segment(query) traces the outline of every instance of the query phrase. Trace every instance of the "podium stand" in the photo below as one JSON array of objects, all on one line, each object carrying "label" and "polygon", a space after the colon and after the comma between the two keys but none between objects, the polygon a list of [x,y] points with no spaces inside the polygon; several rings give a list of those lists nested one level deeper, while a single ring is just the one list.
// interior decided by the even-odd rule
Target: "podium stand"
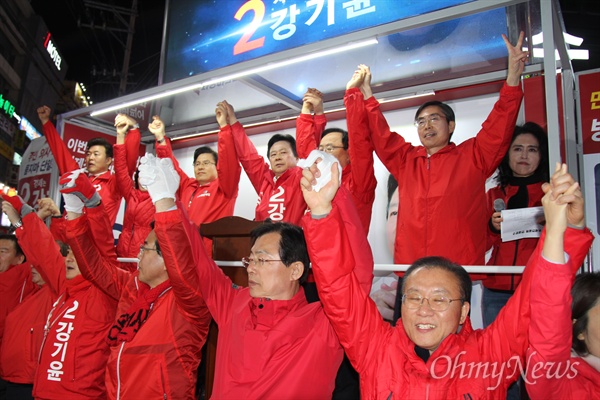
[{"label": "podium stand", "polygon": [[[219,261],[241,261],[241,258],[250,255],[250,231],[264,222],[251,221],[240,217],[232,216],[230,217],[225,217],[213,222],[200,225],[200,234],[204,237],[208,238],[212,240],[212,259]],[[206,349],[204,360],[206,367],[205,392],[205,398],[209,399],[212,393],[218,329],[215,323],[211,321],[211,325],[206,343]],[[224,273],[237,285],[246,287],[248,282],[247,273],[243,267],[221,267]]]}]

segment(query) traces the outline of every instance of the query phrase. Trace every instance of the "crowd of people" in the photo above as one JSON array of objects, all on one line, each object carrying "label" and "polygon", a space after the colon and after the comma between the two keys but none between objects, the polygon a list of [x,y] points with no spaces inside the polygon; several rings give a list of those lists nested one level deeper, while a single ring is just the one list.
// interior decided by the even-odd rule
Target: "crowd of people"
[{"label": "crowd of people", "polygon": [[[594,237],[585,225],[582,191],[562,163],[550,177],[544,129],[532,123],[516,126],[523,95],[519,81],[528,57],[521,33],[515,46],[503,35],[508,54],[508,76],[495,105],[476,136],[456,146],[451,140],[456,124],[454,112],[446,103],[430,101],[418,108],[414,120],[422,145],[414,146],[390,129],[372,91],[370,67],[360,64],[348,82],[344,98],[348,129],[327,128],[321,91],[307,89],[295,135],[274,134],[269,141],[265,162],[237,119],[233,106],[224,100],[217,104],[218,150],[200,146],[193,154],[194,177],[186,176],[174,155],[162,120],[154,116],[147,129],[155,136],[155,151],[137,160],[141,134],[138,122],[123,113],[115,117],[116,145],[101,139],[89,140],[84,170],[73,160],[50,119],[51,110],[43,105],[37,112],[61,176],[58,183],[63,207],[48,198],[39,200],[36,210],[17,196],[2,195],[2,210],[8,217],[15,233],[0,236],[0,399],[200,399],[203,394],[198,374],[211,320],[219,327],[211,398],[220,399],[417,399],[503,399],[518,393],[517,379],[532,398],[600,398],[600,276],[578,273]],[[212,260],[212,242],[199,234],[200,225],[233,215],[242,167],[259,197],[254,220],[262,222],[251,232],[249,255],[241,260],[249,278],[247,288],[236,285]],[[399,279],[386,309],[370,298],[374,260],[367,238],[375,195],[374,152],[392,174],[394,262],[412,265]],[[504,210],[535,207],[543,207],[545,221],[541,237],[503,243],[500,237]],[[490,265],[527,265],[523,274],[469,275],[461,265],[483,265],[487,248],[492,248]],[[473,279],[484,279],[484,329],[474,329],[469,318]],[[122,198],[126,205],[121,236],[115,246],[112,229]],[[304,169],[296,164],[315,150],[322,156]],[[498,169],[497,187],[485,193],[485,181]],[[335,157],[330,172],[319,169],[329,156]],[[119,263],[118,257],[137,258],[138,263]]]}]

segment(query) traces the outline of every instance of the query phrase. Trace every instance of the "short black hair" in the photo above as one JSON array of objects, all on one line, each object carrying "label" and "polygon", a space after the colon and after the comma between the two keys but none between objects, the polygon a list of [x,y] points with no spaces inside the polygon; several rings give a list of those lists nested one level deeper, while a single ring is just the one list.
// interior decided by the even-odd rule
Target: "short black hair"
[{"label": "short black hair", "polygon": [[269,233],[277,233],[280,235],[279,248],[279,256],[282,262],[286,267],[295,262],[301,262],[304,266],[304,270],[303,274],[299,280],[299,284],[303,284],[306,280],[309,272],[310,262],[303,230],[299,226],[284,222],[265,222],[252,230],[250,235],[251,239],[251,246],[253,246],[257,239]]},{"label": "short black hair", "polygon": [[349,146],[349,142],[348,133],[347,131],[339,128],[329,128],[327,129],[326,129],[322,132],[321,139],[328,135],[328,134],[337,132],[341,133],[342,137],[342,144],[344,149],[347,150]]},{"label": "short black hair", "polygon": [[436,100],[432,100],[425,103],[421,105],[418,109],[415,114],[414,121],[416,122],[419,116],[424,109],[431,106],[436,106],[440,108],[445,117],[448,122],[455,121],[455,115],[453,109],[447,104]]},{"label": "short black hair", "polygon": [[[158,236],[156,238],[155,245],[157,254],[161,257],[162,257],[162,253],[160,247]],[[151,221],[150,224],[151,229],[154,230],[155,228],[155,221]]]},{"label": "short black hair", "polygon": [[583,357],[589,355],[589,350],[584,341],[577,338],[578,335],[587,330],[589,321],[588,312],[600,302],[600,272],[594,272],[592,273],[582,273],[577,275],[571,290],[572,302],[572,319],[577,321],[572,325],[572,348],[577,354]]},{"label": "short black hair", "polygon": [[15,247],[16,257],[21,256],[25,257],[25,255],[19,244],[16,236],[12,234],[0,234],[0,240],[7,240],[13,242],[13,243]]},{"label": "short black hair", "polygon": [[[536,138],[539,144],[539,150],[540,160],[537,168],[533,173],[539,178],[539,182],[547,182],[549,179],[548,139],[547,134],[541,126],[533,122],[527,122],[521,126],[517,125],[514,129],[511,141],[511,146],[517,137],[523,134],[531,134]],[[500,187],[504,188],[508,185],[510,180],[513,176],[513,172],[509,164],[509,151],[507,151],[498,168],[498,173],[496,177],[496,181]]]},{"label": "short black hair", "polygon": [[97,137],[92,139],[88,141],[87,148],[88,152],[91,147],[96,146],[101,146],[105,148],[106,156],[107,157],[113,158],[113,148],[112,144],[105,139],[100,137]]},{"label": "short black hair", "polygon": [[218,163],[218,153],[214,151],[214,150],[207,146],[203,146],[198,148],[194,151],[193,163],[194,165],[198,157],[202,154],[211,154],[213,157],[215,164]]},{"label": "short black hair", "polygon": [[470,303],[472,288],[472,282],[470,276],[462,266],[447,259],[448,258],[437,256],[431,256],[429,257],[424,257],[417,260],[408,268],[402,280],[401,293],[404,294],[406,280],[412,273],[421,268],[428,269],[435,269],[437,268],[449,272],[455,276],[458,282],[462,300]]},{"label": "short black hair", "polygon": [[69,250],[70,250],[70,246],[63,242],[64,241],[56,240],[57,245],[59,246],[59,250],[61,254],[63,257],[67,257]]},{"label": "short black hair", "polygon": [[275,134],[269,139],[268,144],[267,154],[267,158],[270,158],[270,150],[273,145],[277,142],[281,141],[285,141],[289,143],[292,149],[292,151],[295,157],[298,157],[296,147],[296,141],[294,137],[288,134],[284,135],[285,134]]}]

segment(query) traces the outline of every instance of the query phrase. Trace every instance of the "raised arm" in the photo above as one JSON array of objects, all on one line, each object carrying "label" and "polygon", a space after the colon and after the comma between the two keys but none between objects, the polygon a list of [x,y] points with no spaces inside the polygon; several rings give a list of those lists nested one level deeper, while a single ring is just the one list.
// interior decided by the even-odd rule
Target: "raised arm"
[{"label": "raised arm", "polygon": [[151,155],[147,155],[142,160],[140,167],[140,183],[147,187],[157,211],[155,230],[159,241],[169,276],[177,297],[178,305],[188,313],[196,313],[198,318],[204,318],[203,309],[205,302],[217,324],[229,313],[229,309],[234,293],[231,282],[207,255],[201,238],[197,230],[187,218],[182,210],[180,202],[176,208],[174,198],[177,176],[170,159],[158,159]]},{"label": "raised arm", "polygon": [[[114,147],[114,167],[117,186],[126,203],[134,191],[134,183],[132,177],[131,177],[133,173],[129,171],[128,158],[127,159],[128,152],[127,145],[125,144],[128,137],[130,118],[122,114],[118,114],[115,120],[115,124],[117,135],[116,143]],[[135,130],[139,133],[138,129]]]},{"label": "raised arm", "polygon": [[[306,159],[311,151],[319,147],[321,135],[325,128],[327,121],[323,108],[322,93],[314,88],[309,88],[303,97],[303,103],[301,113],[296,122],[296,142],[298,157]],[[314,111],[314,117],[312,114]]]},{"label": "raised arm", "polygon": [[115,126],[117,133],[117,137],[116,144],[124,144],[126,149],[126,166],[129,176],[132,176],[136,170],[139,153],[139,148],[141,140],[141,133],[139,129],[139,125],[136,120],[125,114],[118,114],[115,119]]},{"label": "raised arm", "polygon": [[[232,130],[234,125],[238,129],[243,129],[237,120],[232,106],[225,101],[217,105],[216,115],[220,128],[218,139],[218,160],[217,167],[219,186],[227,198],[236,198],[238,194],[239,185],[241,173],[241,167],[236,154]],[[219,114],[225,114],[225,122]]]},{"label": "raised arm", "polygon": [[43,126],[43,131],[58,167],[60,175],[73,170],[81,168],[73,158],[67,146],[62,139],[54,126],[50,120],[50,116],[51,112],[50,108],[46,106],[42,106],[37,109],[38,116]]}]

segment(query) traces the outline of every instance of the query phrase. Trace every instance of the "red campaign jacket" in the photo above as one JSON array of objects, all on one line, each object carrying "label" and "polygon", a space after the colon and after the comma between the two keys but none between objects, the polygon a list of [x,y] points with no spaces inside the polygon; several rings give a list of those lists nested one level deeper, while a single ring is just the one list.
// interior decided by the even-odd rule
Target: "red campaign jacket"
[{"label": "red campaign jacket", "polygon": [[[492,325],[482,330],[473,330],[468,317],[459,333],[448,335],[426,363],[415,354],[413,342],[406,335],[401,319],[395,328],[383,320],[375,304],[360,286],[355,269],[362,265],[362,261],[356,261],[356,246],[352,246],[353,233],[347,232],[338,207],[334,207],[332,211],[325,219],[315,220],[305,218],[304,228],[315,277],[323,307],[336,331],[349,359],[360,376],[361,399],[411,399],[415,398],[440,399],[505,399],[507,387],[517,378],[519,361],[522,366],[528,345],[527,332],[530,317],[529,306],[529,289],[535,262],[526,269],[521,284]],[[587,240],[580,230],[568,229],[565,237],[566,247],[572,249],[572,262],[582,261],[589,247],[581,244]],[[469,369],[471,364],[505,369],[495,375],[478,372],[476,367]],[[532,259],[536,261],[542,251],[540,245]],[[363,247],[362,251],[369,252],[369,247]]]},{"label": "red campaign jacket", "polygon": [[[0,373],[3,379],[14,383],[25,384],[33,384],[35,373],[38,363],[39,352],[44,335],[44,326],[49,312],[58,294],[52,290],[51,286],[45,284],[38,290],[32,293],[7,316],[0,361]],[[30,262],[40,262],[36,257],[35,247],[39,245],[38,231],[45,228],[42,221],[37,218],[32,217],[23,219],[24,229],[18,229],[16,233],[20,245]]]},{"label": "red campaign jacket", "polygon": [[154,218],[154,206],[150,197],[147,191],[143,191],[135,188],[133,180],[126,167],[126,147],[122,144],[116,144],[114,147],[114,162],[116,181],[120,191],[126,203],[122,229],[116,249],[118,257],[137,257],[141,247],[151,230],[150,224]]},{"label": "red campaign jacket", "polygon": [[[115,222],[121,202],[122,196],[118,189],[115,176],[109,171],[96,176],[89,175],[90,180],[98,192],[104,204],[112,226]],[[66,144],[65,144],[52,123],[49,121],[43,125],[43,131],[58,167],[59,172],[61,176],[65,173],[82,168],[73,158]],[[128,134],[126,141],[128,148],[128,156],[127,164],[130,175],[135,171],[138,155],[139,139],[140,133],[138,129],[133,129]]]},{"label": "red campaign jacket", "polygon": [[[195,399],[197,370],[201,357],[201,350],[206,340],[211,317],[206,306],[190,295],[185,279],[170,278],[171,285],[153,304],[149,316],[131,342],[122,342],[110,348],[110,354],[106,367],[106,381],[107,395],[109,399],[153,399],[160,398]],[[84,217],[70,221],[70,243],[75,254],[85,262],[79,264],[82,274],[98,288],[119,298],[117,317],[126,312],[137,297],[137,289],[146,283],[139,282],[137,272],[131,273],[115,268],[113,264],[106,262],[95,246],[90,246],[93,240],[89,230],[89,224]],[[180,261],[165,257],[165,264]],[[161,240],[161,249],[169,245]],[[89,209],[88,215],[96,211]]]},{"label": "red campaign jacket", "polygon": [[[487,235],[488,233],[488,248],[492,246],[492,255],[487,265],[525,265],[536,247],[538,240],[537,238],[527,238],[514,241],[502,242],[501,235],[491,230],[488,222]],[[521,274],[489,274],[482,282],[484,286],[491,289],[504,290],[515,290],[521,279]],[[518,190],[518,186],[507,185],[504,189],[497,187],[490,189],[487,193],[488,216],[491,216],[494,212],[493,204],[495,199],[501,199],[507,204],[509,199],[516,194]],[[529,197],[529,202],[528,207],[535,207],[542,206],[541,200],[544,194],[541,188],[542,182],[533,184],[527,186]]]},{"label": "red campaign jacket", "polygon": [[394,263],[410,264],[420,257],[433,255],[443,256],[463,265],[483,265],[486,248],[486,225],[489,218],[485,204],[485,181],[495,170],[508,150],[523,95],[521,87],[512,87],[505,84],[500,92],[500,97],[476,137],[467,140],[459,145],[450,143],[429,158],[424,146],[413,146],[401,136],[391,131],[374,97],[368,98],[365,102],[374,147],[378,157],[398,182],[400,204],[395,242]]},{"label": "red campaign jacket", "polygon": [[36,265],[46,284],[51,290],[59,294],[46,320],[47,331],[41,347],[34,383],[33,396],[38,399],[97,399],[105,397],[104,370],[108,354],[108,346],[105,341],[106,332],[114,320],[116,302],[79,276],[69,281],[65,280],[65,261],[49,230],[35,214],[31,213],[23,218],[23,226],[17,230],[17,236],[21,235],[24,228],[32,231],[25,233],[36,239],[36,245],[32,247],[29,256],[31,262]]},{"label": "red campaign jacket", "polygon": [[[571,289],[575,274],[581,264],[571,258],[565,265],[555,264],[540,258],[531,288],[531,322],[529,330],[528,366],[526,384],[528,394],[532,400],[543,399],[552,399],[575,400],[581,399],[596,400],[600,399],[600,372],[595,369],[582,358],[572,356],[571,346],[572,342]],[[590,247],[593,237],[584,242]]]},{"label": "red campaign jacket", "polygon": [[[366,113],[348,112],[348,123],[349,145],[348,150],[351,162],[342,170],[342,185],[351,193],[366,234],[369,232],[373,204],[375,197],[375,190],[377,183],[374,172],[373,147],[370,139],[366,117],[360,118]],[[325,115],[315,115],[314,118],[307,114],[301,114],[296,121],[296,135],[298,155],[301,158],[307,158],[311,151],[319,147],[321,135],[325,127],[326,119]],[[356,89],[356,93],[352,89],[346,93],[345,100],[346,108],[353,107],[364,107],[360,90]],[[360,101],[353,100],[360,95]]]},{"label": "red campaign jacket", "polygon": [[169,267],[170,276],[176,273],[186,276],[189,287],[196,291],[198,302],[203,298],[219,328],[215,372],[212,399],[234,399],[331,398],[336,374],[344,354],[319,302],[307,304],[302,288],[291,300],[283,301],[253,298],[249,294],[249,289],[236,286],[206,254],[197,231],[185,221],[181,209],[156,214],[156,232],[161,244],[168,240],[169,245],[163,250],[166,258],[180,261],[176,272]]},{"label": "red campaign jacket", "polygon": [[188,177],[184,171],[180,168],[179,164],[173,155],[169,139],[165,137],[166,145],[156,145],[157,158],[171,158],[180,178],[180,184],[177,193],[179,199],[186,208],[189,217],[198,228],[202,223],[212,222],[224,217],[233,215],[235,204],[237,198],[241,172],[241,168],[236,158],[230,126],[222,127],[218,136],[218,162],[217,166],[218,178],[208,184],[200,185],[194,177]]},{"label": "red campaign jacket", "polygon": [[276,179],[274,174],[271,170],[269,164],[265,162],[263,157],[258,154],[254,145],[247,136],[240,123],[235,123],[233,132],[236,154],[259,197],[255,212],[255,221],[262,221],[269,218],[273,221],[283,221],[297,225],[306,211],[306,207],[300,186],[300,180],[302,176],[302,169],[298,167],[290,168]]}]

